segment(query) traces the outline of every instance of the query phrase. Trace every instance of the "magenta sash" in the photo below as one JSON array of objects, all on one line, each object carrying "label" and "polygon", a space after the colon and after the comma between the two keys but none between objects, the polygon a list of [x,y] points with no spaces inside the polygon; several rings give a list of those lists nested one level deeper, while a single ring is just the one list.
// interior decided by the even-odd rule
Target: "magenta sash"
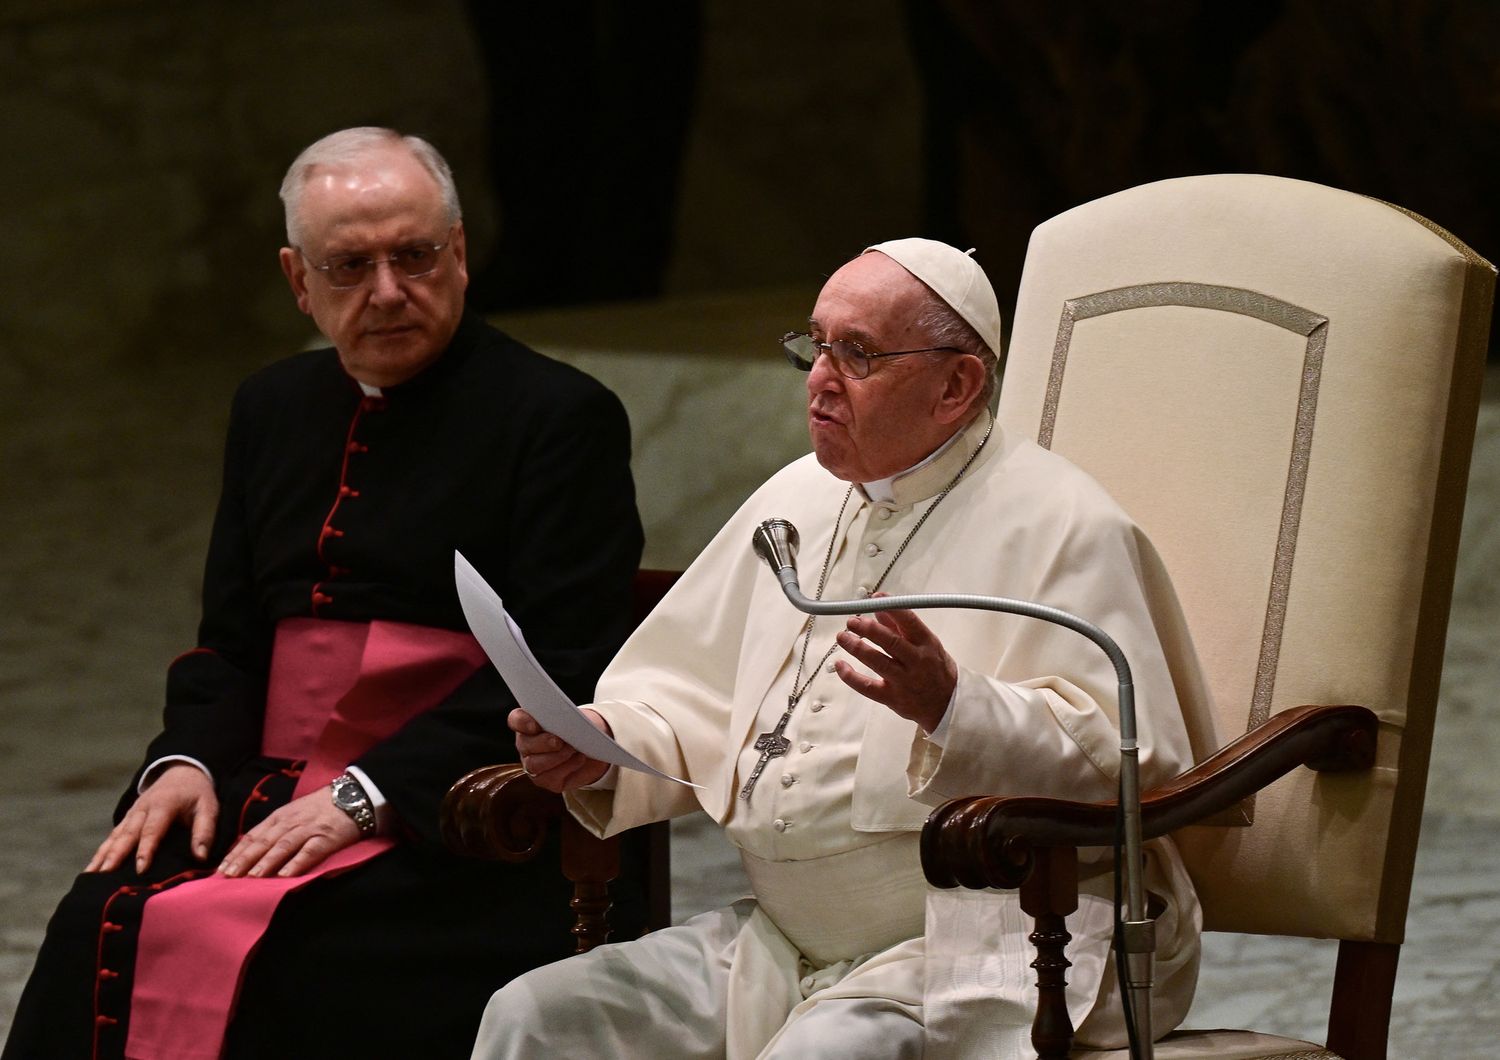
[{"label": "magenta sash", "polygon": [[[397,622],[355,623],[295,617],[277,625],[268,689],[262,748],[267,755],[307,760],[293,797],[323,788],[358,755],[397,731],[408,720],[442,700],[486,662],[483,651],[469,634]],[[132,1060],[218,1060],[245,969],[281,899],[318,878],[342,872],[384,852],[394,844],[387,838],[372,838],[343,849],[306,874],[290,878],[227,878],[216,875],[186,882],[156,894],[144,907],[137,955],[126,1056]]]}]

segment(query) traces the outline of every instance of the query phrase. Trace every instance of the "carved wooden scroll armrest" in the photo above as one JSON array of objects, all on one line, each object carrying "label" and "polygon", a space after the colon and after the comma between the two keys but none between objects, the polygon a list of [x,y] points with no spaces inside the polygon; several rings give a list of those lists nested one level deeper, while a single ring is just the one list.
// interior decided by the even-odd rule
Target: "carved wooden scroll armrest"
[{"label": "carved wooden scroll armrest", "polygon": [[[1142,793],[1142,835],[1149,840],[1214,815],[1301,765],[1325,772],[1363,770],[1374,762],[1377,717],[1364,706],[1335,706],[1299,706],[1279,713],[1172,781]],[[1087,803],[1040,797],[971,796],[946,802],[930,815],[922,833],[922,862],[928,881],[939,887],[1017,887],[1029,869],[1031,848],[1047,846],[1105,846],[1114,843],[1116,802]]]},{"label": "carved wooden scroll armrest", "polygon": [[565,814],[562,797],[537,787],[519,764],[503,764],[484,767],[471,771],[453,785],[445,797],[441,809],[441,832],[448,849],[463,856],[511,862],[524,862],[534,857],[545,841],[549,829]]}]

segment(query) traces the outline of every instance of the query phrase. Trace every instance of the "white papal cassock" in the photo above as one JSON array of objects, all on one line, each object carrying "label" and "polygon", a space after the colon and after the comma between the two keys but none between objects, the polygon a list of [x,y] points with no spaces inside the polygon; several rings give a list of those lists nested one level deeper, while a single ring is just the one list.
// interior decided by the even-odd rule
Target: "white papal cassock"
[{"label": "white papal cassock", "polygon": [[[797,670],[805,621],[751,550],[752,531],[764,518],[786,517],[799,528],[801,579],[810,594],[832,537],[835,543],[824,598],[849,598],[872,590],[913,527],[982,441],[992,421],[984,413],[935,459],[896,479],[883,501],[856,487],[836,531],[834,523],[848,487],[806,456],[780,471],[743,505],[626,645],[601,678],[596,706],[625,748],[663,771],[703,785],[696,790],[622,770],[613,789],[570,794],[573,813],[600,836],[701,808],[722,825],[740,853],[756,899],[728,922],[736,935],[725,978],[728,1058],[759,1056],[787,1020],[834,998],[891,998],[925,1022],[927,1057],[1026,1056],[1035,992],[1028,931],[1014,892],[946,892],[926,887],[918,863],[918,833],[931,806],[953,797],[984,793],[1107,799],[1115,796],[1119,754],[1115,671],[1103,652],[1076,633],[1035,619],[969,610],[927,610],[921,615],[960,665],[958,684],[939,746],[905,719],[849,690],[826,663],[817,672],[788,724],[789,753],[771,761],[747,801],[736,796],[759,756],[752,743],[781,717]],[[1083,616],[1118,640],[1134,672],[1143,786],[1162,782],[1214,750],[1211,716],[1195,656],[1165,573],[1144,535],[1097,484],[1065,460],[996,428],[967,472],[914,536],[879,589],[885,593],[968,592],[1035,600]],[[1109,963],[1111,855],[1103,849],[1081,851],[1085,896],[1071,918],[1069,1007],[1082,1044],[1123,1044],[1118,992]],[[1196,975],[1200,916],[1186,873],[1168,840],[1148,844],[1148,889],[1162,902],[1153,1014],[1158,1033],[1175,1026],[1187,1011]],[[658,1021],[630,1035],[639,1056],[674,1056],[671,1021]],[[844,620],[824,617],[815,623],[806,666],[820,661]],[[475,1056],[487,1055],[487,1036],[505,1032],[487,1019]],[[703,975],[685,966],[684,982]],[[610,960],[628,959],[630,943]]]}]

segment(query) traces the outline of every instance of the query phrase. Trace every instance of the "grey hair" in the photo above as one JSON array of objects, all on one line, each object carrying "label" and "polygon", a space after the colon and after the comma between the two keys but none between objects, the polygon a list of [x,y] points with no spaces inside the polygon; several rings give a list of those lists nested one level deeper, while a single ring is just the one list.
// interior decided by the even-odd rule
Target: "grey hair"
[{"label": "grey hair", "polygon": [[972,326],[930,288],[923,284],[923,301],[916,313],[913,323],[914,327],[924,334],[931,346],[952,347],[979,358],[985,370],[985,380],[980,398],[974,408],[989,406],[998,385],[998,351],[994,351]]},{"label": "grey hair", "polygon": [[451,226],[461,221],[461,210],[456,186],[448,163],[430,143],[420,137],[401,134],[393,129],[367,126],[344,129],[325,136],[305,148],[291,164],[280,186],[279,195],[284,205],[287,237],[290,246],[301,246],[301,234],[299,213],[301,193],[315,167],[344,165],[357,160],[373,150],[399,144],[405,146],[437,183],[442,197],[446,222]]}]

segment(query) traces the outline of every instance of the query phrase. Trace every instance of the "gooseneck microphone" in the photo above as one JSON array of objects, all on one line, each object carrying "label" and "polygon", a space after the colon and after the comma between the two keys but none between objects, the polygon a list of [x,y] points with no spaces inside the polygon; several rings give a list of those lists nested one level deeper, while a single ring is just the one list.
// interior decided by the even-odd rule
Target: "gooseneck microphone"
[{"label": "gooseneck microphone", "polygon": [[783,517],[764,520],[753,533],[752,546],[776,576],[788,600],[799,610],[810,615],[850,615],[898,609],[964,608],[1015,614],[1067,627],[1089,639],[1106,653],[1117,674],[1120,730],[1120,803],[1124,835],[1125,919],[1120,935],[1129,966],[1126,987],[1142,1054],[1147,1060],[1152,1056],[1150,994],[1155,943],[1153,924],[1146,914],[1142,846],[1138,751],[1132,677],[1128,663],[1119,645],[1099,627],[1071,613],[1031,601],[971,594],[912,594],[837,601],[812,600],[802,593],[795,563],[800,537],[794,525]]},{"label": "gooseneck microphone", "polygon": [[797,601],[793,594],[801,596],[796,567],[796,556],[799,545],[799,535],[794,525],[786,519],[774,518],[763,521],[754,532],[752,544],[755,552],[765,561],[795,605]]}]

